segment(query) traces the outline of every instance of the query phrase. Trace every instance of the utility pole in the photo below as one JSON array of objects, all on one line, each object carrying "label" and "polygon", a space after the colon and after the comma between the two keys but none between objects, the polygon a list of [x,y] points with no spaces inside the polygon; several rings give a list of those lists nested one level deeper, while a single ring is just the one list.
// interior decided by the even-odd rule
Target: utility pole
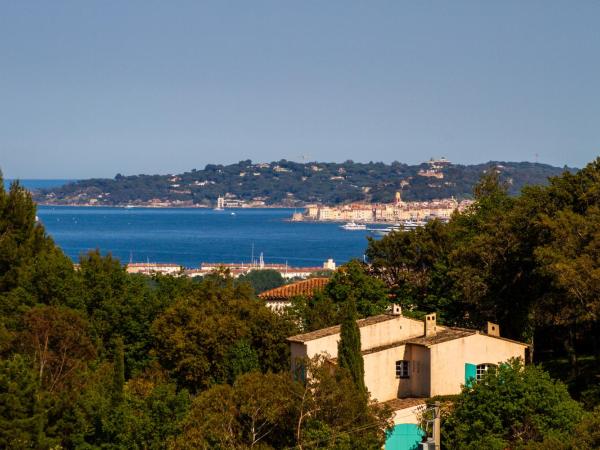
[{"label": "utility pole", "polygon": [[441,425],[440,416],[440,401],[435,401],[434,412],[433,435],[435,450],[441,450],[441,434],[440,429]]}]

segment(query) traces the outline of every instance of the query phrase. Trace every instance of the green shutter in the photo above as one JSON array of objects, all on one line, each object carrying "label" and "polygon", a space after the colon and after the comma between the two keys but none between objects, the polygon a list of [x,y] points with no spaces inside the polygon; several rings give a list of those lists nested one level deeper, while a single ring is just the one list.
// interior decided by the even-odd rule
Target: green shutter
[{"label": "green shutter", "polygon": [[473,364],[465,363],[465,386],[470,387],[475,380],[477,371],[477,366]]}]

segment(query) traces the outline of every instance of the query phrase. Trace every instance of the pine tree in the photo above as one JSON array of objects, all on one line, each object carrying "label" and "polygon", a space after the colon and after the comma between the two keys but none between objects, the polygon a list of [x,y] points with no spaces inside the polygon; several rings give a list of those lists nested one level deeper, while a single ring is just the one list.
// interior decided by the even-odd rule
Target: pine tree
[{"label": "pine tree", "polygon": [[341,326],[340,340],[338,344],[338,363],[339,367],[347,369],[351,376],[358,391],[362,393],[366,392],[366,388],[364,382],[364,363],[361,351],[360,331],[356,321],[357,317],[356,304],[353,298],[349,298],[346,302],[343,322]]},{"label": "pine tree", "polygon": [[113,388],[113,403],[117,404],[121,403],[123,396],[123,392],[125,380],[124,369],[124,346],[122,337],[118,336],[115,340],[114,355],[113,365],[114,363]]}]

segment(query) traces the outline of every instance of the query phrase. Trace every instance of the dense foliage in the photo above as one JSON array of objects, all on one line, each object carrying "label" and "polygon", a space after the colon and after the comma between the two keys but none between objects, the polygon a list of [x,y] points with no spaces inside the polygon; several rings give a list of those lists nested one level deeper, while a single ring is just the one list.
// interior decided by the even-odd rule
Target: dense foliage
[{"label": "dense foliage", "polygon": [[524,367],[520,361],[514,360],[495,369],[491,367],[479,382],[463,388],[463,392],[456,399],[442,422],[442,437],[445,449],[490,449],[522,448],[558,435],[571,435],[584,415],[582,408],[577,402],[571,399],[564,384],[553,380],[541,369],[532,365]]},{"label": "dense foliage", "polygon": [[[336,271],[327,287],[311,299],[297,298],[288,314],[276,315],[255,299],[255,292],[281,282],[270,274],[256,274],[235,282],[225,273],[215,273],[198,282],[182,277],[128,275],[119,261],[96,250],[82,257],[75,268],[35,220],[35,206],[29,194],[15,183],[8,192],[0,188],[0,448],[235,448],[380,449],[390,424],[390,411],[371,402],[362,384],[360,342],[354,318],[380,314],[393,302],[400,303],[408,316],[437,311],[442,323],[481,328],[487,320],[500,323],[504,335],[534,343],[534,357],[564,380],[581,404],[573,401],[562,383],[553,381],[541,368],[514,362],[491,371],[480,381],[464,389],[444,419],[444,441],[448,448],[595,448],[600,440],[600,409],[592,410],[600,401],[600,299],[600,158],[577,173],[565,172],[545,186],[526,187],[519,197],[512,196],[504,175],[490,170],[473,190],[477,203],[445,224],[436,221],[411,232],[396,232],[368,243],[368,264],[353,260]],[[343,322],[337,366],[322,358],[303,362],[304,372],[295,380],[289,370],[288,335]],[[567,370],[560,370],[562,357],[567,356]]]},{"label": "dense foliage", "polygon": [[263,201],[268,205],[276,204],[294,206],[310,203],[336,204],[354,201],[391,202],[396,191],[402,191],[404,200],[427,200],[452,197],[470,198],[474,186],[484,171],[494,170],[501,173],[501,178],[509,184],[509,194],[517,194],[523,186],[546,183],[547,177],[560,174],[561,169],[549,165],[533,163],[491,162],[470,166],[443,164],[434,169],[443,175],[443,179],[422,175],[432,168],[430,164],[410,165],[394,162],[390,164],[378,163],[357,163],[350,161],[339,163],[299,163],[283,160],[277,162],[256,164],[249,160],[227,165],[207,165],[203,170],[195,170],[177,175],[147,175],[125,176],[119,174],[113,179],[98,179],[82,180],[57,188],[42,190],[36,195],[36,200],[47,203],[62,203],[85,204],[92,200],[98,204],[115,205],[147,202],[154,199],[188,205],[196,204],[214,205],[218,196],[228,193],[238,199],[249,201]]},{"label": "dense foliage", "polygon": [[[550,180],[549,185],[526,187],[519,197],[509,197],[507,188],[495,172],[489,173],[475,188],[476,203],[465,213],[455,215],[448,224],[433,222],[413,232],[393,233],[378,241],[372,239],[366,252],[372,273],[386,283],[396,302],[401,303],[407,313],[420,314],[437,311],[442,322],[459,326],[482,328],[486,321],[498,322],[505,336],[535,343],[535,356],[538,362],[567,355],[570,362],[570,375],[557,373],[568,380],[573,393],[577,395],[594,381],[600,359],[600,158],[575,174],[567,172]],[[596,362],[589,372],[581,372],[578,357],[580,353],[593,353]]]},{"label": "dense foliage", "polygon": [[309,298],[300,297],[293,299],[292,306],[288,312],[289,316],[307,332],[341,323],[346,316],[346,306],[349,300],[353,301],[358,319],[383,313],[390,304],[387,287],[383,281],[375,277],[369,275],[367,265],[357,260],[351,260],[334,272],[324,290]]},{"label": "dense foliage", "polygon": [[254,290],[256,295],[268,290],[279,287],[285,284],[285,280],[279,271],[268,269],[264,269],[262,270],[252,270],[246,274],[240,275],[238,278],[238,282],[249,283]]},{"label": "dense foliage", "polygon": [[[215,273],[198,282],[182,277],[129,275],[118,260],[96,251],[81,256],[77,267],[58,249],[35,218],[35,206],[28,192],[15,183],[7,193],[0,187],[0,447],[14,449],[39,448],[121,449],[202,448],[292,448],[300,444],[305,448],[381,448],[391,412],[370,403],[365,395],[359,403],[346,392],[353,383],[347,371],[324,366],[324,361],[306,362],[316,376],[306,383],[294,379],[289,371],[290,357],[286,338],[300,330],[289,317],[275,314],[256,299],[254,292],[281,281],[271,276],[253,276],[235,282],[225,273]],[[348,413],[339,415],[340,404],[347,408]]]}]

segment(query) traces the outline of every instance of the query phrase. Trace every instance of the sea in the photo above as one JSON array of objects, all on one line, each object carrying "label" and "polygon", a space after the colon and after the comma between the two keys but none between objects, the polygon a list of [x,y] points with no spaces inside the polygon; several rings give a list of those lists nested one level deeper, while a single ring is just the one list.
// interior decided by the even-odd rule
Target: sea
[{"label": "sea", "polygon": [[256,208],[215,210],[194,208],[126,208],[86,207],[53,207],[39,206],[38,216],[48,233],[69,257],[76,261],[81,254],[97,248],[103,253],[110,253],[124,262],[148,262],[177,263],[186,267],[198,267],[201,262],[245,263],[259,259],[261,254],[266,263],[286,263],[292,267],[320,266],[330,257],[337,263],[342,263],[354,258],[362,259],[368,243],[369,231],[347,231],[340,228],[340,224],[328,223],[290,222],[294,209]]},{"label": "sea", "polygon": [[[291,222],[290,219],[295,210],[282,208],[246,208],[217,211],[199,208],[131,208],[39,206],[37,215],[47,232],[70,258],[77,262],[80,256],[91,250],[98,249],[104,254],[110,253],[124,262],[139,262],[177,263],[189,268],[198,267],[202,262],[245,263],[259,259],[261,254],[266,263],[281,263],[299,267],[321,266],[330,257],[339,265],[353,258],[363,259],[368,242],[367,237],[374,236],[371,232],[363,230],[347,231],[340,228],[340,224],[330,223]],[[21,180],[26,188],[55,187],[73,180]]]}]

